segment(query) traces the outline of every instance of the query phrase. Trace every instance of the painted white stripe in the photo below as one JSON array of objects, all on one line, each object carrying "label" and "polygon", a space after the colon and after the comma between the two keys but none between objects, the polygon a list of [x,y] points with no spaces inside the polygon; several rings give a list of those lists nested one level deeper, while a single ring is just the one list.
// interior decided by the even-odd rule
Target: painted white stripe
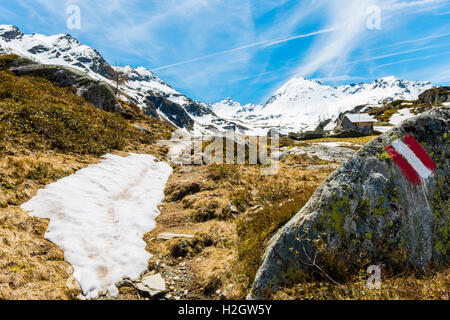
[{"label": "painted white stripe", "polygon": [[397,152],[403,156],[419,175],[422,179],[425,179],[429,177],[432,173],[432,171],[427,168],[414,153],[404,142],[400,140],[392,141],[392,145]]}]

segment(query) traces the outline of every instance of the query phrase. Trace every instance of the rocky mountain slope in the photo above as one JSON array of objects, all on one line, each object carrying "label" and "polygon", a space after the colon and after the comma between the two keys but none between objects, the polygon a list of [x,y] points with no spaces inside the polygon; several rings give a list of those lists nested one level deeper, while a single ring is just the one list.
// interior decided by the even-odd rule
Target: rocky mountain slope
[{"label": "rocky mountain slope", "polygon": [[137,105],[149,115],[168,121],[177,127],[193,133],[200,133],[221,130],[228,126],[233,127],[234,123],[218,118],[208,106],[191,100],[168,85],[149,70],[142,67],[134,68],[129,66],[121,67],[113,67],[103,58],[101,54],[91,47],[81,44],[78,40],[67,34],[49,36],[38,34],[27,35],[21,32],[17,27],[9,25],[0,25],[0,54],[14,53],[42,64],[60,65],[74,68],[84,72],[93,79],[107,83],[117,91],[117,97]]}]

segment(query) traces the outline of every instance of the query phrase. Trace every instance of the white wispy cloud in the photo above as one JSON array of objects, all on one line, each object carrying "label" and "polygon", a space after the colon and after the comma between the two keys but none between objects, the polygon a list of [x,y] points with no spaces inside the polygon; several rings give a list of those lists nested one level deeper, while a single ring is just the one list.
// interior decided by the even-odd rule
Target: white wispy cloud
[{"label": "white wispy cloud", "polygon": [[[402,14],[412,9],[425,8],[429,9],[448,5],[448,1],[436,0],[406,1],[389,1],[385,0],[371,1],[343,0],[345,1],[336,1],[328,7],[328,24],[334,27],[335,31],[321,38],[309,49],[309,53],[299,62],[298,74],[307,77],[318,73],[325,79],[333,79],[340,74],[349,74],[355,64],[364,63],[402,55],[442,47],[438,45],[414,48],[414,44],[430,42],[439,38],[450,36],[449,32],[441,32],[435,30],[428,36],[414,39],[398,41],[387,45],[370,48],[371,41],[375,39],[380,35],[395,32],[396,28],[409,19],[416,18]],[[381,30],[370,30],[366,23],[368,18],[367,9],[370,5],[380,8]],[[396,46],[408,48],[403,50],[385,54],[376,54],[377,50]],[[354,54],[358,50],[360,56]]]},{"label": "white wispy cloud", "polygon": [[182,61],[164,66],[153,68],[152,71],[162,70],[165,69],[181,65],[203,60],[243,50],[251,48],[263,46],[264,48],[298,39],[305,38],[327,33],[334,31],[334,28],[329,28],[321,30],[304,34],[301,34],[281,39],[276,39],[261,41],[242,46],[235,48],[199,57]]},{"label": "white wispy cloud", "polygon": [[434,40],[440,38],[450,36],[450,32],[448,33],[438,34],[434,34],[429,36],[415,39],[412,39],[400,41],[386,45],[374,48],[373,50],[377,50],[392,47],[407,44],[426,41],[430,40]]},{"label": "white wispy cloud", "polygon": [[355,60],[340,65],[351,65],[358,64],[358,63],[371,61],[383,59],[402,55],[433,49],[445,47],[449,46],[450,44],[441,44],[439,45],[432,45],[418,48],[399,51],[386,54],[383,55],[371,56],[367,58]]},{"label": "white wispy cloud", "polygon": [[395,2],[391,4],[387,7],[393,10],[397,10],[401,9],[410,8],[421,6],[424,6],[432,4],[442,3],[448,1],[446,0],[418,0],[416,1],[405,1]]},{"label": "white wispy cloud", "polygon": [[[347,0],[343,2],[328,1],[328,23],[335,31],[317,41],[310,49],[308,55],[303,59],[298,68],[298,73],[303,76],[309,76],[320,70],[327,72],[330,77],[335,71],[335,65],[343,63],[361,40],[363,34],[366,29],[367,13],[367,9],[375,2],[367,0]],[[326,67],[329,70],[322,70]]]},{"label": "white wispy cloud", "polygon": [[411,62],[425,60],[437,57],[445,56],[446,55],[450,55],[450,51],[446,51],[441,53],[424,56],[417,57],[408,59],[399,60],[394,62],[377,65],[370,68],[371,69],[375,69],[384,67],[389,66]]}]

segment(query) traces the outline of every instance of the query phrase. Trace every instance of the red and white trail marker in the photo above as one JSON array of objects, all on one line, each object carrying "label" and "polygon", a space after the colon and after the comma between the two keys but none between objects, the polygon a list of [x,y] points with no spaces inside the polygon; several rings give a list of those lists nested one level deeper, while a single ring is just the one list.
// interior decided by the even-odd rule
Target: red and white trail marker
[{"label": "red and white trail marker", "polygon": [[410,134],[401,139],[393,141],[391,145],[386,145],[385,148],[392,159],[400,168],[407,179],[416,185],[420,184],[432,174],[437,169],[436,165],[431,158],[423,148]]}]

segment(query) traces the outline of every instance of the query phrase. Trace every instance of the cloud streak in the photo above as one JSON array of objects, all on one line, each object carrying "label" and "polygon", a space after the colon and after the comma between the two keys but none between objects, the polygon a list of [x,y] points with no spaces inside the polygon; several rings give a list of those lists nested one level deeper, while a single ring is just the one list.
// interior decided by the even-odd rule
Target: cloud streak
[{"label": "cloud streak", "polygon": [[153,68],[152,71],[154,71],[166,69],[203,60],[223,55],[243,50],[261,46],[265,48],[276,45],[299,39],[315,36],[331,32],[335,30],[334,28],[326,28],[328,29],[319,30],[314,32],[292,36],[287,38],[272,40],[268,40],[257,42],[231,49],[195,58],[182,61],[164,66]]},{"label": "cloud streak", "polygon": [[431,55],[417,57],[415,58],[405,59],[389,63],[387,63],[375,66],[370,68],[370,69],[374,69],[383,67],[395,65],[400,64],[417,61],[430,59],[432,58],[444,56],[450,54],[450,51],[440,53]]}]

